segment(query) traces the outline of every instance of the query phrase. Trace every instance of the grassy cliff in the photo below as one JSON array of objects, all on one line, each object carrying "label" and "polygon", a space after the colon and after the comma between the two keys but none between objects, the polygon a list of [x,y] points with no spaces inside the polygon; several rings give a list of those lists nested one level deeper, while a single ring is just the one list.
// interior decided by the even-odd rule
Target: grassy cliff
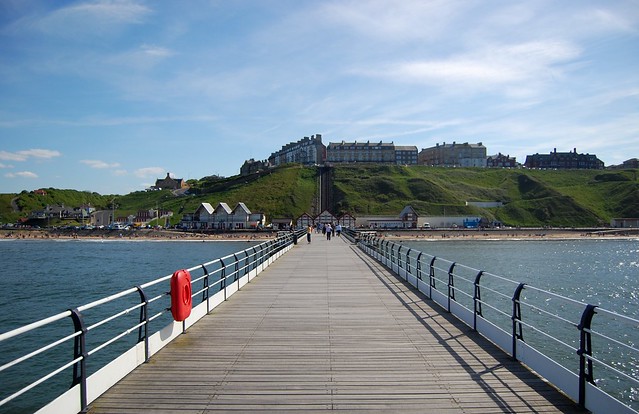
[{"label": "grassy cliff", "polygon": [[[639,217],[639,183],[636,170],[597,171],[591,170],[546,170],[455,168],[380,166],[342,166],[335,168],[334,179],[336,211],[351,211],[356,214],[375,214],[396,213],[409,203],[422,215],[441,215],[476,214],[511,225],[532,226],[548,225],[553,226],[589,226],[609,223],[612,217]],[[500,201],[504,203],[503,207],[487,209],[466,206],[466,201]]]},{"label": "grassy cliff", "polygon": [[[348,165],[334,167],[332,171],[332,211],[336,214],[349,212],[355,215],[396,214],[406,205],[411,205],[422,215],[478,215],[510,225],[529,226],[585,226],[608,225],[612,217],[639,217],[639,183],[636,170],[560,170],[552,171],[463,168],[407,167],[387,165]],[[288,165],[263,173],[226,178],[208,177],[192,182],[192,189],[187,196],[175,196],[169,191],[138,192],[116,196],[70,190],[47,189],[47,195],[38,195],[26,192],[0,195],[0,222],[11,222],[49,204],[63,204],[73,207],[89,203],[99,209],[110,209],[115,202],[117,216],[135,214],[138,210],[160,208],[174,211],[173,224],[185,213],[193,212],[203,202],[211,203],[226,202],[232,207],[242,200],[253,211],[263,211],[269,220],[274,217],[296,217],[305,212],[313,213],[317,193],[317,168]],[[467,201],[502,201],[503,207],[482,209],[465,205]]]}]

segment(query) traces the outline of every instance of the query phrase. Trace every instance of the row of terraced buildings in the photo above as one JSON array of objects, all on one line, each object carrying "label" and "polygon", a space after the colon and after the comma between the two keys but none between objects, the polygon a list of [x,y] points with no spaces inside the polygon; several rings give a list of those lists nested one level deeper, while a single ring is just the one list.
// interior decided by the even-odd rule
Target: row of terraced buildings
[{"label": "row of terraced buildings", "polygon": [[[465,142],[442,143],[419,151],[416,146],[402,146],[389,142],[377,141],[331,142],[327,146],[323,144],[321,134],[316,134],[285,145],[265,160],[247,159],[240,170],[241,175],[246,175],[288,163],[299,163],[305,165],[319,165],[345,163],[366,163],[439,166],[444,167],[479,167],[512,168],[521,167],[514,157],[499,153],[488,157],[487,149],[481,141],[476,144]],[[578,154],[575,148],[570,152],[557,152],[556,149],[548,154],[536,154],[527,156],[524,168],[542,168],[603,169],[604,163],[592,154]]]}]

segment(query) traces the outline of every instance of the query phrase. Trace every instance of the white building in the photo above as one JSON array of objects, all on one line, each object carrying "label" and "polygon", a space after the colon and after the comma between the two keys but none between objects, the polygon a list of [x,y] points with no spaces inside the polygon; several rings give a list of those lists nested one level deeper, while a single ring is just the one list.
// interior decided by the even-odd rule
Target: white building
[{"label": "white building", "polygon": [[181,227],[189,229],[210,229],[221,230],[252,229],[259,228],[265,225],[266,216],[262,213],[252,213],[245,204],[240,201],[233,210],[226,203],[220,202],[214,209],[210,203],[201,203],[194,213],[184,215],[181,222]]}]

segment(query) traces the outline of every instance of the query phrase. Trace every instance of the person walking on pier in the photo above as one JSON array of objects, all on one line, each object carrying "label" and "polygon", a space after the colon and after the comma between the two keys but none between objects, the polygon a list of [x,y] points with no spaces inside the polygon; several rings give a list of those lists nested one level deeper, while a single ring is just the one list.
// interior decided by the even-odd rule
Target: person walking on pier
[{"label": "person walking on pier", "polygon": [[327,240],[331,241],[332,229],[332,228],[330,224],[331,223],[327,224],[326,225],[326,234]]},{"label": "person walking on pier", "polygon": [[313,225],[309,225],[307,229],[307,243],[310,244],[311,242],[312,226]]}]

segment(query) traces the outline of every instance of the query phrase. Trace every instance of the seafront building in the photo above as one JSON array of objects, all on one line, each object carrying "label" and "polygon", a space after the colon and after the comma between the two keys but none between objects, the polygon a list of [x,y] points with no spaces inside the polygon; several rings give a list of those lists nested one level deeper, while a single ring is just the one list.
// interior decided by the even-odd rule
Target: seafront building
[{"label": "seafront building", "polygon": [[418,156],[418,163],[422,165],[446,167],[487,167],[487,155],[486,147],[480,142],[476,144],[462,143],[457,143],[453,140],[452,144],[446,144],[445,142],[441,144],[437,143],[436,146],[422,149]]},{"label": "seafront building", "polygon": [[326,147],[322,142],[322,138],[321,134],[317,134],[310,137],[305,137],[301,140],[284,145],[279,151],[272,153],[268,159],[268,163],[273,166],[277,166],[288,163],[299,163],[305,165],[318,165],[324,162],[326,155]]},{"label": "seafront building", "polygon": [[240,175],[244,176],[268,170],[271,166],[268,160],[256,160],[252,158],[248,160],[246,160],[240,169]]},{"label": "seafront building", "polygon": [[184,179],[180,178],[174,178],[170,177],[170,173],[167,172],[166,178],[162,179],[157,179],[155,184],[151,189],[159,190],[163,190],[167,189],[172,190],[176,190],[189,188],[189,186]]},{"label": "seafront building", "polygon": [[516,157],[511,157],[508,155],[506,155],[499,153],[498,154],[489,156],[487,158],[487,167],[492,168],[514,168],[518,167],[517,160],[516,162]]},{"label": "seafront building", "polygon": [[[481,141],[475,144],[467,142],[438,143],[434,146],[420,150],[415,146],[404,146],[396,145],[392,142],[374,141],[352,141],[330,142],[326,147],[322,142],[322,134],[316,134],[285,145],[278,151],[274,152],[267,160],[247,159],[240,169],[241,176],[260,172],[287,163],[299,163],[303,165],[316,165],[348,163],[361,163],[409,165],[422,165],[440,167],[521,168],[515,157],[498,153],[487,157],[487,149]],[[528,155],[524,166],[528,168],[566,168],[597,169],[604,168],[604,164],[593,154],[577,154],[576,150],[568,153],[559,153],[555,150],[549,154],[540,154]],[[638,161],[634,157],[616,168],[636,168]]]},{"label": "seafront building", "polygon": [[417,146],[395,146],[396,164],[401,165],[418,165],[418,151]]},{"label": "seafront building", "polygon": [[352,215],[348,213],[345,213],[338,217],[326,210],[314,217],[307,213],[304,213],[297,218],[295,222],[295,228],[299,229],[303,229],[309,226],[315,226],[327,224],[337,225],[338,224],[345,228],[356,228],[356,218]]},{"label": "seafront building", "polygon": [[180,223],[180,227],[184,229],[211,230],[229,230],[252,229],[262,228],[265,224],[266,218],[262,212],[252,213],[245,204],[241,202],[237,204],[235,208],[231,209],[227,203],[221,202],[215,208],[209,203],[201,203],[194,213],[184,214]]},{"label": "seafront building", "polygon": [[537,153],[533,155],[527,155],[524,166],[528,168],[551,169],[603,169],[605,164],[593,154],[578,154],[575,147],[572,152],[557,152],[556,147],[550,154],[541,154]]},{"label": "seafront building", "polygon": [[396,149],[394,143],[374,142],[348,142],[342,141],[336,143],[332,142],[327,146],[326,163],[368,163],[395,164],[397,161]]}]

